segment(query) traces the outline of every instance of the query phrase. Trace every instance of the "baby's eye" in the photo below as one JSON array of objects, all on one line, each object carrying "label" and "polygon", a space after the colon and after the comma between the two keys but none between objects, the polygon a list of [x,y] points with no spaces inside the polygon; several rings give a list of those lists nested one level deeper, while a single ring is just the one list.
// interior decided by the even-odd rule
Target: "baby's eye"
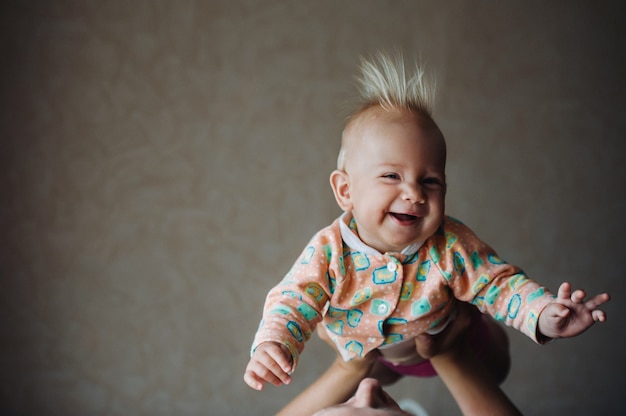
[{"label": "baby's eye", "polygon": [[425,178],[423,181],[424,186],[435,187],[443,186],[443,182],[439,179],[434,177],[430,178]]},{"label": "baby's eye", "polygon": [[394,173],[387,173],[382,175],[383,178],[392,179],[400,179],[400,176],[398,174]]}]

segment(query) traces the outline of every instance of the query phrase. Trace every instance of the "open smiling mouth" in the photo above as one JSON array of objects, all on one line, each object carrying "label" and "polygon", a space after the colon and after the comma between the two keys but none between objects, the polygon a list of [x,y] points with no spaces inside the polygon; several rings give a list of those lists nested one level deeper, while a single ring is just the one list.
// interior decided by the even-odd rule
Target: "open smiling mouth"
[{"label": "open smiling mouth", "polygon": [[414,222],[418,220],[419,218],[418,216],[414,215],[398,213],[390,213],[391,216],[397,221],[402,224],[409,224]]}]

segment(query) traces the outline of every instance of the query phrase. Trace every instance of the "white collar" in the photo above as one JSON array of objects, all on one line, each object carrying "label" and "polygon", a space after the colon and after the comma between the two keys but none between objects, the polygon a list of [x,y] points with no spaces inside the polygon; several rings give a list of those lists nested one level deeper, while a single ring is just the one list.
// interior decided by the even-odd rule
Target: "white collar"
[{"label": "white collar", "polygon": [[[381,255],[382,253],[364,243],[349,227],[345,221],[351,214],[345,211],[340,218],[340,228],[342,239],[351,249],[370,255]],[[405,247],[400,254],[409,255],[416,253],[423,244],[423,242],[417,242]]]}]

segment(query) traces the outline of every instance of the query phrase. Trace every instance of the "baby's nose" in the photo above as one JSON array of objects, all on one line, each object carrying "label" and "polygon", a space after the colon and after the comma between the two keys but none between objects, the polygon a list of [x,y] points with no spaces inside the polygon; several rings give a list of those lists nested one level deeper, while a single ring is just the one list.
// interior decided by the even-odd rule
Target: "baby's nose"
[{"label": "baby's nose", "polygon": [[422,187],[418,184],[413,184],[407,183],[404,188],[403,197],[406,200],[412,203],[424,203],[424,193]]}]

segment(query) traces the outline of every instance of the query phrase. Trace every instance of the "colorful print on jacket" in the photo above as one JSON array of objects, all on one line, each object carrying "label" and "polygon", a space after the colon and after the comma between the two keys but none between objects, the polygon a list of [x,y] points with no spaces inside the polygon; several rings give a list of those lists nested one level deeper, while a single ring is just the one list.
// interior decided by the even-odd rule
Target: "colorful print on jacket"
[{"label": "colorful print on jacket", "polygon": [[555,297],[538,284],[530,279],[519,268],[503,262],[491,247],[482,242],[467,226],[450,217],[445,217],[438,231],[421,245],[413,254],[389,253],[381,254],[370,248],[368,253],[350,248],[342,238],[340,221],[347,225],[353,223],[351,215],[346,213],[315,235],[284,279],[268,293],[263,316],[252,347],[252,352],[261,342],[272,341],[282,343],[290,349],[295,366],[302,349],[318,323],[323,322],[345,361],[362,356],[379,347],[409,339],[427,331],[436,330],[447,323],[455,308],[456,300],[472,303],[482,312],[519,330],[537,342],[537,318],[545,306]]}]

